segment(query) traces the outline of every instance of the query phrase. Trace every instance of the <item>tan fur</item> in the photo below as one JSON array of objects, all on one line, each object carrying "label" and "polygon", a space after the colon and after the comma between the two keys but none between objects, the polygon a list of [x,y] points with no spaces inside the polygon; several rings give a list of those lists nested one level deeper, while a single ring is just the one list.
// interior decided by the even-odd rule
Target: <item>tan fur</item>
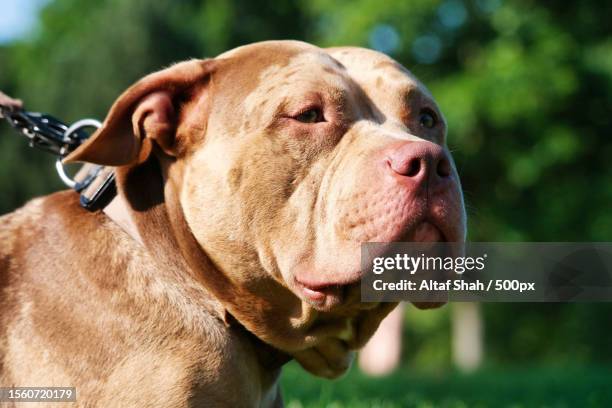
[{"label": "tan fur", "polygon": [[[428,140],[445,149],[445,124],[431,130],[419,129],[418,114],[423,105],[441,115],[428,92],[405,69],[383,54],[355,48],[321,49],[305,43],[286,41],[258,43],[236,49],[211,60],[192,60],[143,78],[118,99],[98,133],[68,158],[117,166],[117,183],[142,241],[142,245],[101,213],[89,213],[79,207],[77,194],[63,191],[37,200],[0,219],[0,385],[77,386],[78,406],[220,406],[282,406],[277,381],[281,366],[292,357],[313,374],[334,378],[348,369],[353,351],[364,344],[394,304],[363,304],[359,302],[360,242],[408,239],[423,222],[434,223],[449,241],[463,241],[465,233],[465,216],[456,170],[442,187],[396,182],[384,165],[386,155],[411,143]],[[323,106],[326,122],[307,125],[293,119],[304,107]],[[308,297],[301,281],[326,286],[322,302]]]}]

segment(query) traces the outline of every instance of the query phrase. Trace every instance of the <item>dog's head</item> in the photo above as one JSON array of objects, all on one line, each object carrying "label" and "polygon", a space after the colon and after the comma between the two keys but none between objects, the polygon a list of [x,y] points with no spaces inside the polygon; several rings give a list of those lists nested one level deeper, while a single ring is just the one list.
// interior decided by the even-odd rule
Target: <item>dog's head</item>
[{"label": "dog's head", "polygon": [[298,41],[261,42],[232,50],[214,59],[187,61],[141,79],[117,100],[100,130],[68,159],[134,168],[153,158],[160,161],[165,184],[165,202],[173,202],[169,221],[185,228],[197,248],[184,246],[185,256],[192,257],[195,250],[207,255],[215,274],[207,267],[200,271],[203,281],[244,326],[265,341],[296,356],[303,366],[318,375],[337,376],[349,366],[348,351],[362,346],[394,305],[360,303],[360,244],[369,241],[464,241],[465,217],[458,175],[446,145],[446,123],[430,94],[405,68],[383,54],[360,48],[321,49]]}]

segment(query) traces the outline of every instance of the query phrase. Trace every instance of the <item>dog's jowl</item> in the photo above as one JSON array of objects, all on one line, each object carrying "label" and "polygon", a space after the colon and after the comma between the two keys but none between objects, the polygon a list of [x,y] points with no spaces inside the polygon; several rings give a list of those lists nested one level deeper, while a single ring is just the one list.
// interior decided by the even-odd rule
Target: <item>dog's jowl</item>
[{"label": "dog's jowl", "polygon": [[66,159],[114,166],[121,205],[131,229],[111,219],[103,211],[89,212],[80,207],[78,194],[70,190],[35,199],[0,220],[0,383],[21,386],[76,386],[77,406],[249,407],[283,405],[277,384],[281,366],[293,358],[314,375],[336,378],[349,368],[353,350],[362,347],[394,304],[360,303],[360,245],[364,242],[425,241],[464,241],[465,215],[458,175],[446,144],[446,122],[429,92],[407,69],[381,53],[359,48],[322,49],[299,41],[262,42],[238,48],[211,59],[186,61],[145,77],[119,96],[98,132]]}]

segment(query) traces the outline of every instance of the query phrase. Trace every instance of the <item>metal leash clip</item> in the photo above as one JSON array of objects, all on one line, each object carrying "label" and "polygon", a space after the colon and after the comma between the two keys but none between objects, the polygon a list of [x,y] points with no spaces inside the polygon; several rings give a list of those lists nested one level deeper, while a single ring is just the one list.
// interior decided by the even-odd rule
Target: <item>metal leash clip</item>
[{"label": "metal leash clip", "polygon": [[[100,128],[101,124],[98,120],[92,119],[81,119],[65,129],[63,136],[64,140],[72,141],[73,140],[77,140],[78,144],[75,148],[68,149],[73,146],[65,146],[61,148],[55,166],[60,178],[67,186],[76,190],[79,191],[83,188],[78,188],[76,181],[68,176],[65,170],[62,160],[65,156],[81,144],[88,136],[88,134],[83,132],[84,129],[92,127],[96,129]],[[83,139],[83,134],[87,135]]]},{"label": "metal leash clip", "polygon": [[89,135],[81,131],[66,133],[69,128],[65,123],[50,115],[36,112],[28,112],[20,109],[14,110],[0,107],[1,112],[1,116],[5,118],[13,128],[24,135],[28,139],[30,147],[35,147],[44,151],[55,154],[60,156],[64,156],[79,146]]},{"label": "metal leash clip", "polygon": [[102,124],[96,119],[82,119],[69,126],[51,115],[11,108],[0,105],[0,118],[6,119],[13,128],[28,139],[28,145],[58,156],[55,165],[56,170],[63,183],[81,194],[80,201],[82,206],[91,211],[104,207],[116,195],[116,189],[114,181],[114,173],[112,169],[97,165],[89,164],[84,165],[74,178],[70,177],[67,173],[62,160],[67,155],[83,143],[90,136],[84,129],[91,128],[99,129]]}]

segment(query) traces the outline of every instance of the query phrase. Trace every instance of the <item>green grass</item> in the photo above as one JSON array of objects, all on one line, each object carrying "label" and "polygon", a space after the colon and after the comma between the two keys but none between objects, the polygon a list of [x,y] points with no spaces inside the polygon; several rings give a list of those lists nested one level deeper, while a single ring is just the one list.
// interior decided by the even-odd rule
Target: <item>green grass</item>
[{"label": "green grass", "polygon": [[380,379],[366,377],[355,368],[339,380],[330,381],[316,378],[306,372],[295,363],[291,363],[284,370],[281,383],[285,402],[288,408],[312,408],[316,407],[341,408],[347,407],[356,408],[375,407],[384,408],[407,407],[446,407],[450,408],[467,407],[612,407],[612,368],[592,367],[534,367],[490,368],[468,375],[452,372],[428,372],[406,368],[401,369],[394,375]]}]

